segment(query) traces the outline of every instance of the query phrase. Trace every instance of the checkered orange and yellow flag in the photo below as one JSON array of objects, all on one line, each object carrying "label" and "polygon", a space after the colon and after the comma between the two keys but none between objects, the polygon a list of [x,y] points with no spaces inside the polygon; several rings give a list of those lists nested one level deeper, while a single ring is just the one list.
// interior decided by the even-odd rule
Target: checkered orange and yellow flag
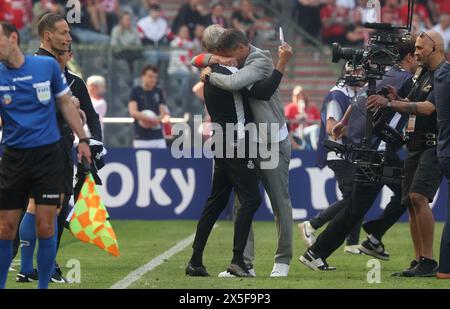
[{"label": "checkered orange and yellow flag", "polygon": [[120,255],[116,236],[109,220],[109,216],[102,200],[95,186],[94,179],[90,173],[86,178],[79,195],[78,199],[75,204],[73,214],[70,220],[70,230],[75,237],[84,242],[93,244],[106,251],[115,257]]}]

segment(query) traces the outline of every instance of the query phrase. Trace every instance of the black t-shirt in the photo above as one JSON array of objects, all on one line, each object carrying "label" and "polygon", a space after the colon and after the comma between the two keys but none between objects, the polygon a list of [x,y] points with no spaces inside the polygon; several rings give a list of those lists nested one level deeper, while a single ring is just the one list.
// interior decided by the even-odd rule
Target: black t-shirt
[{"label": "black t-shirt", "polygon": [[[254,24],[254,20],[243,16],[243,14],[239,11],[235,11],[232,15],[231,19],[236,19],[242,24],[246,26],[251,26]],[[255,14],[255,18],[257,19],[258,18]]]},{"label": "black t-shirt", "polygon": [[[93,106],[91,99],[88,92],[87,87],[82,78],[81,78],[67,69],[65,69],[65,75],[73,95],[79,99],[80,103],[80,109],[85,113],[86,117],[86,123],[89,129],[92,138],[102,142],[102,129],[99,117]],[[63,117],[60,111],[58,114],[58,123],[65,123],[65,121],[59,119]]]},{"label": "black t-shirt", "polygon": [[[130,101],[134,101],[138,103],[137,104],[138,111],[150,110],[154,112],[157,116],[160,115],[159,107],[161,104],[165,104],[165,97],[163,92],[161,88],[156,87],[149,91],[144,90],[141,86],[133,87],[130,97]],[[134,124],[135,130],[135,139],[140,140],[152,140],[159,139],[163,138],[163,135],[161,126],[154,127],[149,129],[141,127],[136,120]]]},{"label": "black t-shirt", "polygon": [[[409,133],[410,139],[408,145],[408,149],[413,151],[416,150],[423,150],[425,143],[425,134],[430,133],[437,134],[437,119],[436,112],[434,112],[428,116],[423,116],[417,115],[415,122],[415,128],[414,132]],[[412,102],[422,102],[428,100],[433,91],[433,81],[434,71],[424,70],[415,84],[408,98]]]},{"label": "black t-shirt", "polygon": [[434,73],[434,90],[432,94],[429,98],[429,101],[435,104],[436,108],[438,132],[438,138],[437,153],[439,157],[450,157],[450,83],[450,63],[445,63]]},{"label": "black t-shirt", "polygon": [[[239,123],[246,124],[253,121],[248,102],[247,96],[243,95],[239,92],[231,92],[223,90],[208,83],[205,83],[204,92],[205,103],[212,122],[220,125],[224,134],[226,133],[226,124],[235,124]],[[217,65],[212,65],[212,72],[228,75],[233,74],[230,70],[223,66]],[[238,137],[236,132],[234,132],[233,136],[226,136],[225,140],[229,141],[231,140],[235,141],[243,136]]]},{"label": "black t-shirt", "polygon": [[[91,20],[89,12],[86,3],[82,3],[81,6],[81,10],[79,11],[80,17],[80,22],[78,23],[72,24],[73,27],[78,28],[94,31],[96,31],[95,30],[91,22]],[[72,34],[70,35],[74,36],[77,41],[76,42],[80,39]],[[64,6],[66,5],[65,3]]]},{"label": "black t-shirt", "polygon": [[[356,41],[351,41],[346,38],[346,43],[351,46],[359,47],[363,47],[364,45],[365,40],[364,39],[360,39]],[[359,24],[352,24],[345,27],[345,33],[347,33],[347,34],[354,31],[359,27],[363,27],[363,25]]]},{"label": "black t-shirt", "polygon": [[181,7],[173,23],[172,28],[172,33],[177,33],[182,25],[187,25],[189,29],[191,37],[194,37],[194,31],[197,24],[203,25],[206,23],[205,18],[201,15],[199,11],[192,8],[190,4],[185,4],[181,6]]},{"label": "black t-shirt", "polygon": [[402,85],[398,91],[398,96],[402,98],[407,98],[412,89],[414,85],[413,78],[411,77]]}]

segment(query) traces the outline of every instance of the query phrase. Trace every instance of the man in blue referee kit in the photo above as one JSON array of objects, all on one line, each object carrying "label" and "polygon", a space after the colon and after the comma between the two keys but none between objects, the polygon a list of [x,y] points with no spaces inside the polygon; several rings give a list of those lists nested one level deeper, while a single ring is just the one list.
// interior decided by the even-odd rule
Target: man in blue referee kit
[{"label": "man in blue referee kit", "polygon": [[50,57],[32,56],[24,56],[19,47],[20,38],[17,29],[10,22],[0,22],[0,94],[0,113],[3,124],[3,137],[4,151],[0,168],[0,287],[4,289],[13,251],[12,247],[22,209],[26,205],[30,195],[34,196],[36,205],[36,223],[39,247],[37,255],[39,281],[38,288],[47,288],[53,271],[56,251],[56,237],[54,237],[57,206],[61,203],[60,197],[63,192],[63,160],[64,156],[61,143],[61,136],[58,129],[55,108],[55,98],[66,121],[79,138],[78,159],[85,157],[91,164],[91,155],[89,147],[89,140],[86,136],[80,123],[77,109],[70,99],[69,88],[57,62]]},{"label": "man in blue referee kit", "polygon": [[[90,141],[91,156],[98,159],[97,155],[103,153],[101,124],[93,106],[86,86],[83,80],[68,69],[67,64],[71,57],[71,38],[69,25],[61,14],[47,13],[39,21],[37,27],[41,40],[41,44],[36,55],[45,56],[56,58],[65,76],[76,105],[83,114],[91,136]],[[69,201],[73,194],[76,201],[81,185],[84,181],[86,172],[81,163],[77,166],[77,176],[78,180],[74,196],[73,175],[73,164],[72,151],[74,140],[74,134],[59,110],[57,110],[57,121],[62,140],[64,156],[64,193],[61,198],[62,202],[57,211],[58,216],[57,227],[57,254],[68,214],[70,210]],[[33,265],[33,260],[36,241],[35,206],[34,199],[30,199],[27,210],[22,219],[19,228],[21,259],[20,271],[17,275],[16,282],[23,283],[37,281],[38,277]],[[60,268],[55,261],[55,270],[51,278],[51,282],[58,283],[67,283]],[[100,160],[94,159],[96,167],[101,168]]]}]

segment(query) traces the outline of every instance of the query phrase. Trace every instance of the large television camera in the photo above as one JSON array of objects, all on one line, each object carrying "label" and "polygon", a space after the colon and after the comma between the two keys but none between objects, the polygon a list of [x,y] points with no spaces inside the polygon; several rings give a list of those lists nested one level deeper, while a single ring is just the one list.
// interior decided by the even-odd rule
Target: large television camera
[{"label": "large television camera", "polygon": [[401,183],[403,176],[403,168],[391,165],[386,157],[386,152],[366,148],[361,145],[344,145],[328,140],[324,140],[324,147],[329,151],[335,152],[346,160],[356,164],[357,168],[354,181],[360,183],[369,183],[373,184],[380,183]]},{"label": "large television camera", "polygon": [[353,70],[349,71],[345,71],[342,77],[344,84],[350,84],[355,81],[366,82],[373,80],[381,79],[385,75],[386,67],[392,66],[398,62],[398,55],[397,46],[401,43],[411,40],[411,34],[407,28],[394,26],[390,24],[382,23],[366,23],[364,28],[372,29],[376,31],[374,35],[369,39],[367,48],[362,49],[346,47],[341,47],[339,43],[332,43],[332,61],[336,63],[343,59],[347,61],[353,66]]},{"label": "large television camera", "polygon": [[[365,23],[366,28],[375,30],[375,34],[371,36],[366,47],[362,49],[342,47],[337,43],[332,44],[332,61],[337,62],[344,59],[352,66],[352,70],[345,69],[337,84],[352,85],[359,83],[368,83],[367,97],[374,94],[386,94],[377,92],[376,81],[382,79],[388,67],[394,66],[399,60],[398,45],[411,39],[412,16],[414,7],[414,0],[408,0],[408,22],[406,28],[384,23]],[[367,115],[365,133],[361,143],[357,145],[341,145],[328,140],[323,144],[328,151],[334,151],[358,166],[354,181],[362,183],[401,183],[403,176],[403,169],[389,165],[385,151],[378,151],[371,148],[370,141],[374,134],[387,143],[398,146],[406,143],[407,139],[394,128],[390,127],[385,118],[385,111],[380,109],[375,113],[367,109]]]},{"label": "large television camera", "polygon": [[[362,183],[396,183],[400,184],[403,178],[403,168],[393,165],[388,156],[387,151],[380,151],[373,149],[363,142],[359,144],[344,145],[325,139],[324,144],[325,149],[336,153],[344,159],[356,165],[357,169],[354,181]],[[373,114],[373,119],[372,123],[373,129],[373,134],[394,148],[398,148],[407,143],[408,137],[402,134],[388,124],[386,110],[380,109]],[[386,91],[382,89],[376,94],[381,94]]]}]

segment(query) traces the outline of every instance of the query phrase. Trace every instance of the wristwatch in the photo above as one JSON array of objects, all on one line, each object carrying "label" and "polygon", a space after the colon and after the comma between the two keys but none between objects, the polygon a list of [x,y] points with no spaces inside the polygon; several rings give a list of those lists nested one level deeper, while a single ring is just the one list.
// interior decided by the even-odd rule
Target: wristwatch
[{"label": "wristwatch", "polygon": [[389,108],[393,107],[392,106],[392,101],[389,99],[388,98],[387,105],[385,105]]},{"label": "wristwatch", "polygon": [[86,143],[88,146],[90,143],[90,139],[88,138],[82,138],[80,139],[79,140],[79,144],[84,143]]}]

